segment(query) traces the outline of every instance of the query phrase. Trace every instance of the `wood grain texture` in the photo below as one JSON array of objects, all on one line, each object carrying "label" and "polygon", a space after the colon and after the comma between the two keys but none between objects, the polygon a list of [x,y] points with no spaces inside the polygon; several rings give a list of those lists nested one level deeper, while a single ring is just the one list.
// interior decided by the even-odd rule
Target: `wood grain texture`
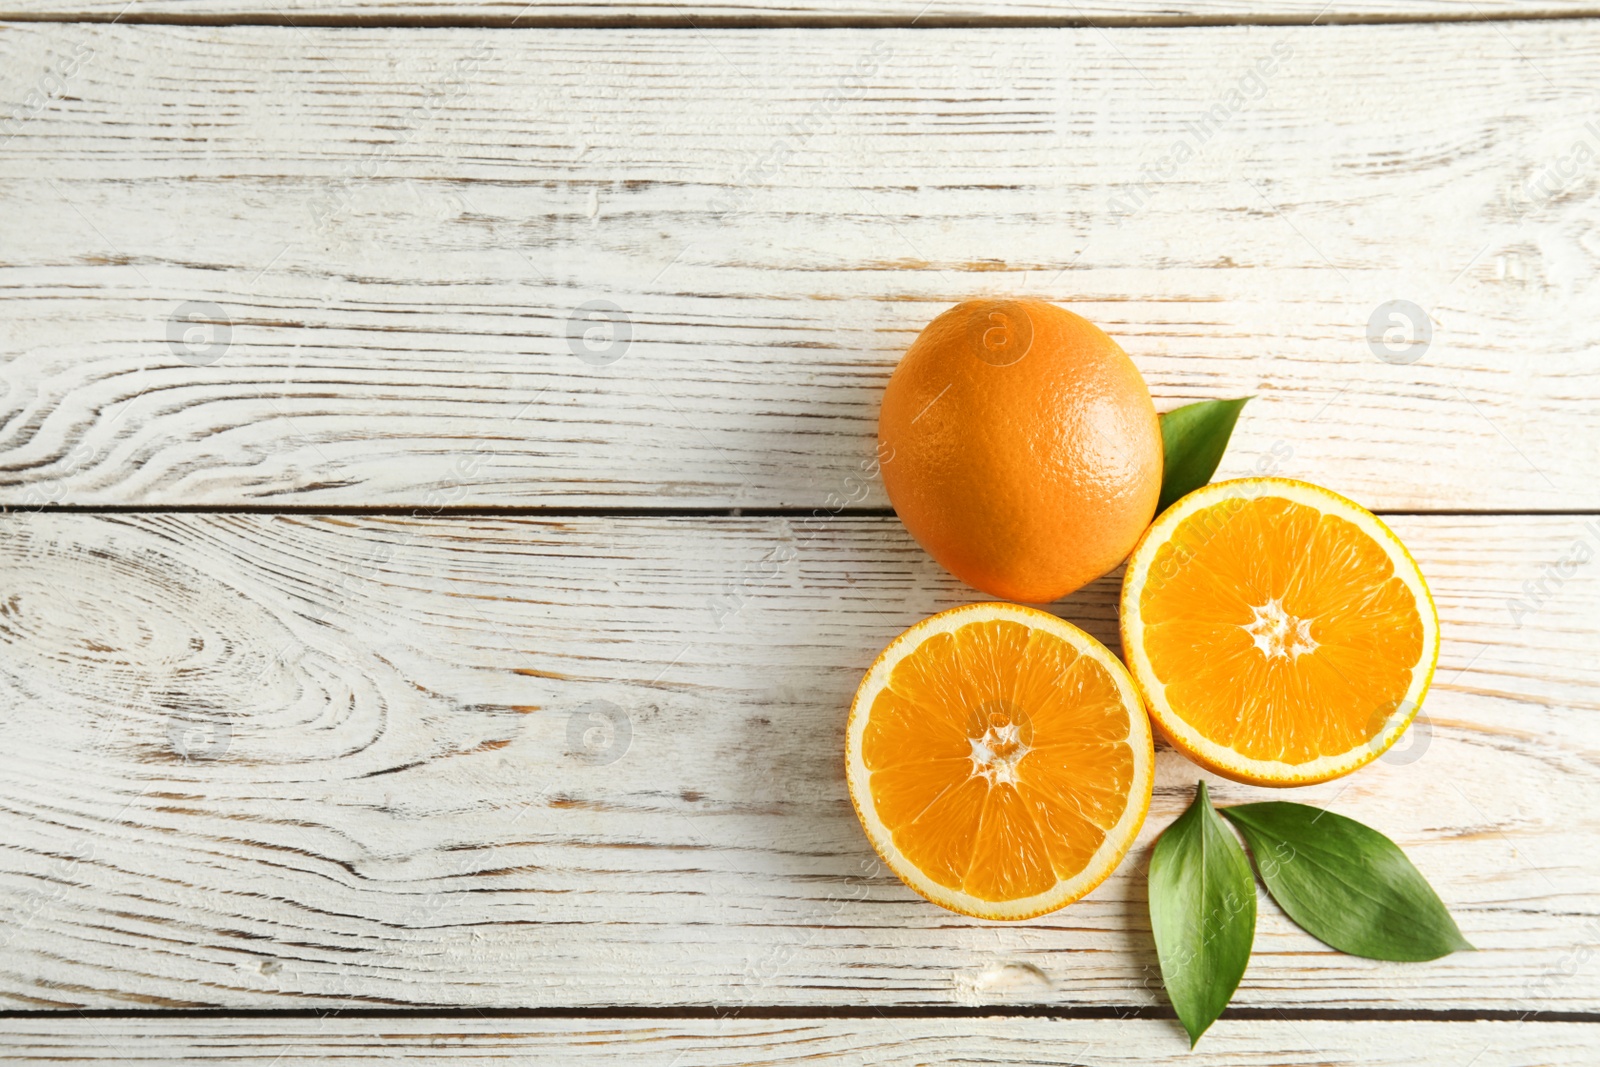
[{"label": "wood grain texture", "polygon": [[1027,19],[1117,25],[1129,23],[1174,24],[1299,20],[1330,24],[1355,20],[1537,18],[1600,14],[1593,0],[1231,0],[1072,0],[1062,5],[1033,0],[807,0],[698,0],[694,2],[646,3],[635,0],[526,0],[434,0],[424,3],[383,0],[227,0],[119,0],[6,0],[0,18],[118,18],[124,22],[245,18],[290,24],[331,17],[378,22],[476,21],[528,27],[557,19],[700,24],[731,20],[783,22],[797,20],[914,20],[918,26],[964,19]]},{"label": "wood grain texture", "polygon": [[1144,1065],[1179,1056],[1186,1067],[1409,1067],[1421,1063],[1505,1067],[1592,1063],[1600,1042],[1600,1028],[1589,1023],[1488,1022],[1462,1023],[1221,1020],[1191,1053],[1175,1022],[1152,1020],[1061,1020],[1026,1018],[822,1020],[518,1020],[358,1019],[331,1015],[318,1019],[9,1019],[0,1034],[0,1052],[10,1064],[97,1062],[179,1065],[222,1062],[282,1066],[373,1061],[399,1062],[612,1064],[622,1060],[640,1067],[747,1067],[751,1064],[1013,1065]]},{"label": "wood grain texture", "polygon": [[[1564,510],[1600,508],[1600,455],[1589,439],[1600,383],[1599,167],[1600,36],[1589,21],[1434,25],[1022,30],[516,31],[5,25],[0,32],[8,115],[0,115],[0,345],[0,504],[142,504],[816,506],[885,503],[869,466],[879,393],[901,350],[937,311],[964,297],[1011,292],[1061,301],[1105,326],[1139,362],[1162,409],[1195,398],[1254,394],[1223,474],[1269,469],[1325,483],[1379,509]],[[1368,345],[1369,320],[1389,300],[1411,300],[1432,315],[1432,346],[1414,363],[1381,361]],[[604,326],[574,320],[574,308],[601,299],[621,307],[632,338],[613,353]]]},{"label": "wood grain texture", "polygon": [[[535,519],[43,514],[6,516],[0,534],[0,900],[5,901],[0,996],[13,1007],[763,1005],[1153,1005],[1161,1002],[1142,889],[1149,843],[1188,801],[1198,770],[1171,751],[1159,752],[1156,803],[1131,860],[1092,896],[1054,915],[1012,926],[959,918],[922,901],[877,865],[848,804],[840,761],[845,708],[864,667],[908,623],[972,596],[933,565],[892,519],[644,518]],[[1389,964],[1335,954],[1296,929],[1264,898],[1255,954],[1235,1005],[1599,1011],[1600,731],[1596,700],[1600,572],[1600,524],[1580,519],[1422,516],[1394,520],[1434,587],[1444,630],[1440,670],[1420,727],[1396,752],[1352,777],[1295,793],[1377,826],[1405,847],[1480,949],[1427,964]],[[1058,608],[1110,643],[1115,582],[1106,579]],[[1220,804],[1282,794],[1216,781]]]}]

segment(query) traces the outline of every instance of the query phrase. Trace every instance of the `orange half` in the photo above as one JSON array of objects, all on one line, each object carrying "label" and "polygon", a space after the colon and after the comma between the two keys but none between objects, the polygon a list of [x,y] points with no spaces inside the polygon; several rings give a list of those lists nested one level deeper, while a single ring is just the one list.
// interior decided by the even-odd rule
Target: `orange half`
[{"label": "orange half", "polygon": [[1002,603],[980,603],[945,611],[906,630],[879,655],[857,690],[847,727],[846,769],[851,798],[867,835],[884,862],[913,890],[949,910],[986,919],[1018,920],[1049,912],[1080,898],[1104,880],[1126,854],[1147,813],[1153,784],[1153,736],[1132,681],[1118,659],[1087,633],[1044,611]]},{"label": "orange half", "polygon": [[1156,725],[1174,745],[1203,766],[1228,778],[1260,785],[1302,785],[1338,778],[1378,757],[1405,731],[1421,705],[1437,660],[1439,640],[1435,606],[1419,568],[1396,536],[1378,518],[1347,499],[1320,487],[1288,479],[1252,478],[1207,485],[1176,502],[1152,524],[1128,561],[1122,593],[1121,620],[1124,655]]}]

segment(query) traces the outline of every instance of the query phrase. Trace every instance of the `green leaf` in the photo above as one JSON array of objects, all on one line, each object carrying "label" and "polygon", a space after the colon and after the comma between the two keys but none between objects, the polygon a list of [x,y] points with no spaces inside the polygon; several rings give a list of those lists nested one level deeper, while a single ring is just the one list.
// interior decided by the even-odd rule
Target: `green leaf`
[{"label": "green leaf", "polygon": [[1245,837],[1269,893],[1299,926],[1337,950],[1364,957],[1398,961],[1429,961],[1458,950],[1472,950],[1437,894],[1397,845],[1385,836],[1359,822],[1312,806],[1286,802],[1264,802],[1221,809]]},{"label": "green leaf", "polygon": [[1207,484],[1218,466],[1228,444],[1240,412],[1251,396],[1236,399],[1198,402],[1175,409],[1160,416],[1164,456],[1163,482],[1156,511],[1158,515],[1183,496]]},{"label": "green leaf", "polygon": [[1256,912],[1255,887],[1244,851],[1213,809],[1203,780],[1190,807],[1164,831],[1153,850],[1148,879],[1150,915],[1165,989],[1193,1045],[1228,1004],[1246,968],[1254,935]]}]

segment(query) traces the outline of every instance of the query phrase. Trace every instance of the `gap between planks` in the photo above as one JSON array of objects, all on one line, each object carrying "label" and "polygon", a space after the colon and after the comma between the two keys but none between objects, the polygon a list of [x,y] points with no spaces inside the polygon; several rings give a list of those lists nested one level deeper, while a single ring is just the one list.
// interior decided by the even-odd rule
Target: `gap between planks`
[{"label": "gap between planks", "polygon": [[[840,509],[800,506],[686,506],[552,506],[454,507],[338,505],[73,505],[59,504],[28,508],[0,506],[0,518],[29,514],[133,515],[185,514],[208,515],[389,517],[410,519],[485,518],[788,518],[823,517],[832,519],[887,518],[896,516],[893,507],[852,507]],[[1402,517],[1600,517],[1600,509],[1409,509],[1371,508],[1374,515]]]},{"label": "gap between planks", "polygon": [[1352,12],[1319,14],[1241,15],[1076,16],[1072,17],[921,15],[912,18],[896,15],[689,15],[685,14],[565,15],[408,15],[391,13],[296,16],[281,10],[257,14],[112,13],[88,11],[31,12],[0,12],[0,23],[108,23],[155,26],[442,29],[639,29],[686,30],[807,29],[1108,29],[1236,27],[1240,26],[1293,27],[1351,25],[1407,25],[1441,23],[1496,23],[1546,21],[1579,21],[1600,17],[1600,6],[1575,10],[1541,10],[1513,13],[1480,10],[1418,13]]},{"label": "gap between planks", "polygon": [[[547,1019],[692,1019],[696,1020],[907,1019],[969,1019],[1005,1017],[1074,1020],[1176,1020],[1176,1013],[1169,1007],[1133,1006],[1077,1006],[1010,1004],[856,1007],[833,1005],[700,1005],[659,1007],[635,1006],[458,1008],[315,1008],[247,1009],[216,1008],[0,1010],[0,1020],[81,1018],[94,1019],[326,1019]],[[1519,1011],[1508,1009],[1374,1009],[1250,1008],[1226,1008],[1220,1019],[1242,1021],[1333,1022],[1512,1022],[1600,1024],[1600,1012],[1564,1011]]]}]

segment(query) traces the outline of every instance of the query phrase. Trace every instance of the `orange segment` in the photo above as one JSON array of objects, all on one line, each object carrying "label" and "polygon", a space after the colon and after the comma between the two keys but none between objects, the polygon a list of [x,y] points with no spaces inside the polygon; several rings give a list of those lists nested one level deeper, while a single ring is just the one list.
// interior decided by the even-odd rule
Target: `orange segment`
[{"label": "orange segment", "polygon": [[1220,775],[1257,784],[1292,785],[1323,781],[1347,773],[1377,757],[1403,733],[1424,697],[1437,657],[1439,628],[1430,593],[1414,561],[1386,525],[1359,506],[1320,487],[1285,479],[1245,479],[1206,486],[1177,502],[1154,523],[1128,560],[1122,596],[1123,645],[1133,676],[1157,725],[1184,753]]},{"label": "orange segment", "polygon": [[992,602],[944,611],[907,630],[878,657],[857,691],[847,733],[846,769],[853,802],[870,839],[887,864],[913,889],[949,909],[983,918],[1016,920],[1054,910],[1093,890],[1125,855],[1148,809],[1153,779],[1152,737],[1136,691],[1123,666],[1095,639],[1047,612]]}]

